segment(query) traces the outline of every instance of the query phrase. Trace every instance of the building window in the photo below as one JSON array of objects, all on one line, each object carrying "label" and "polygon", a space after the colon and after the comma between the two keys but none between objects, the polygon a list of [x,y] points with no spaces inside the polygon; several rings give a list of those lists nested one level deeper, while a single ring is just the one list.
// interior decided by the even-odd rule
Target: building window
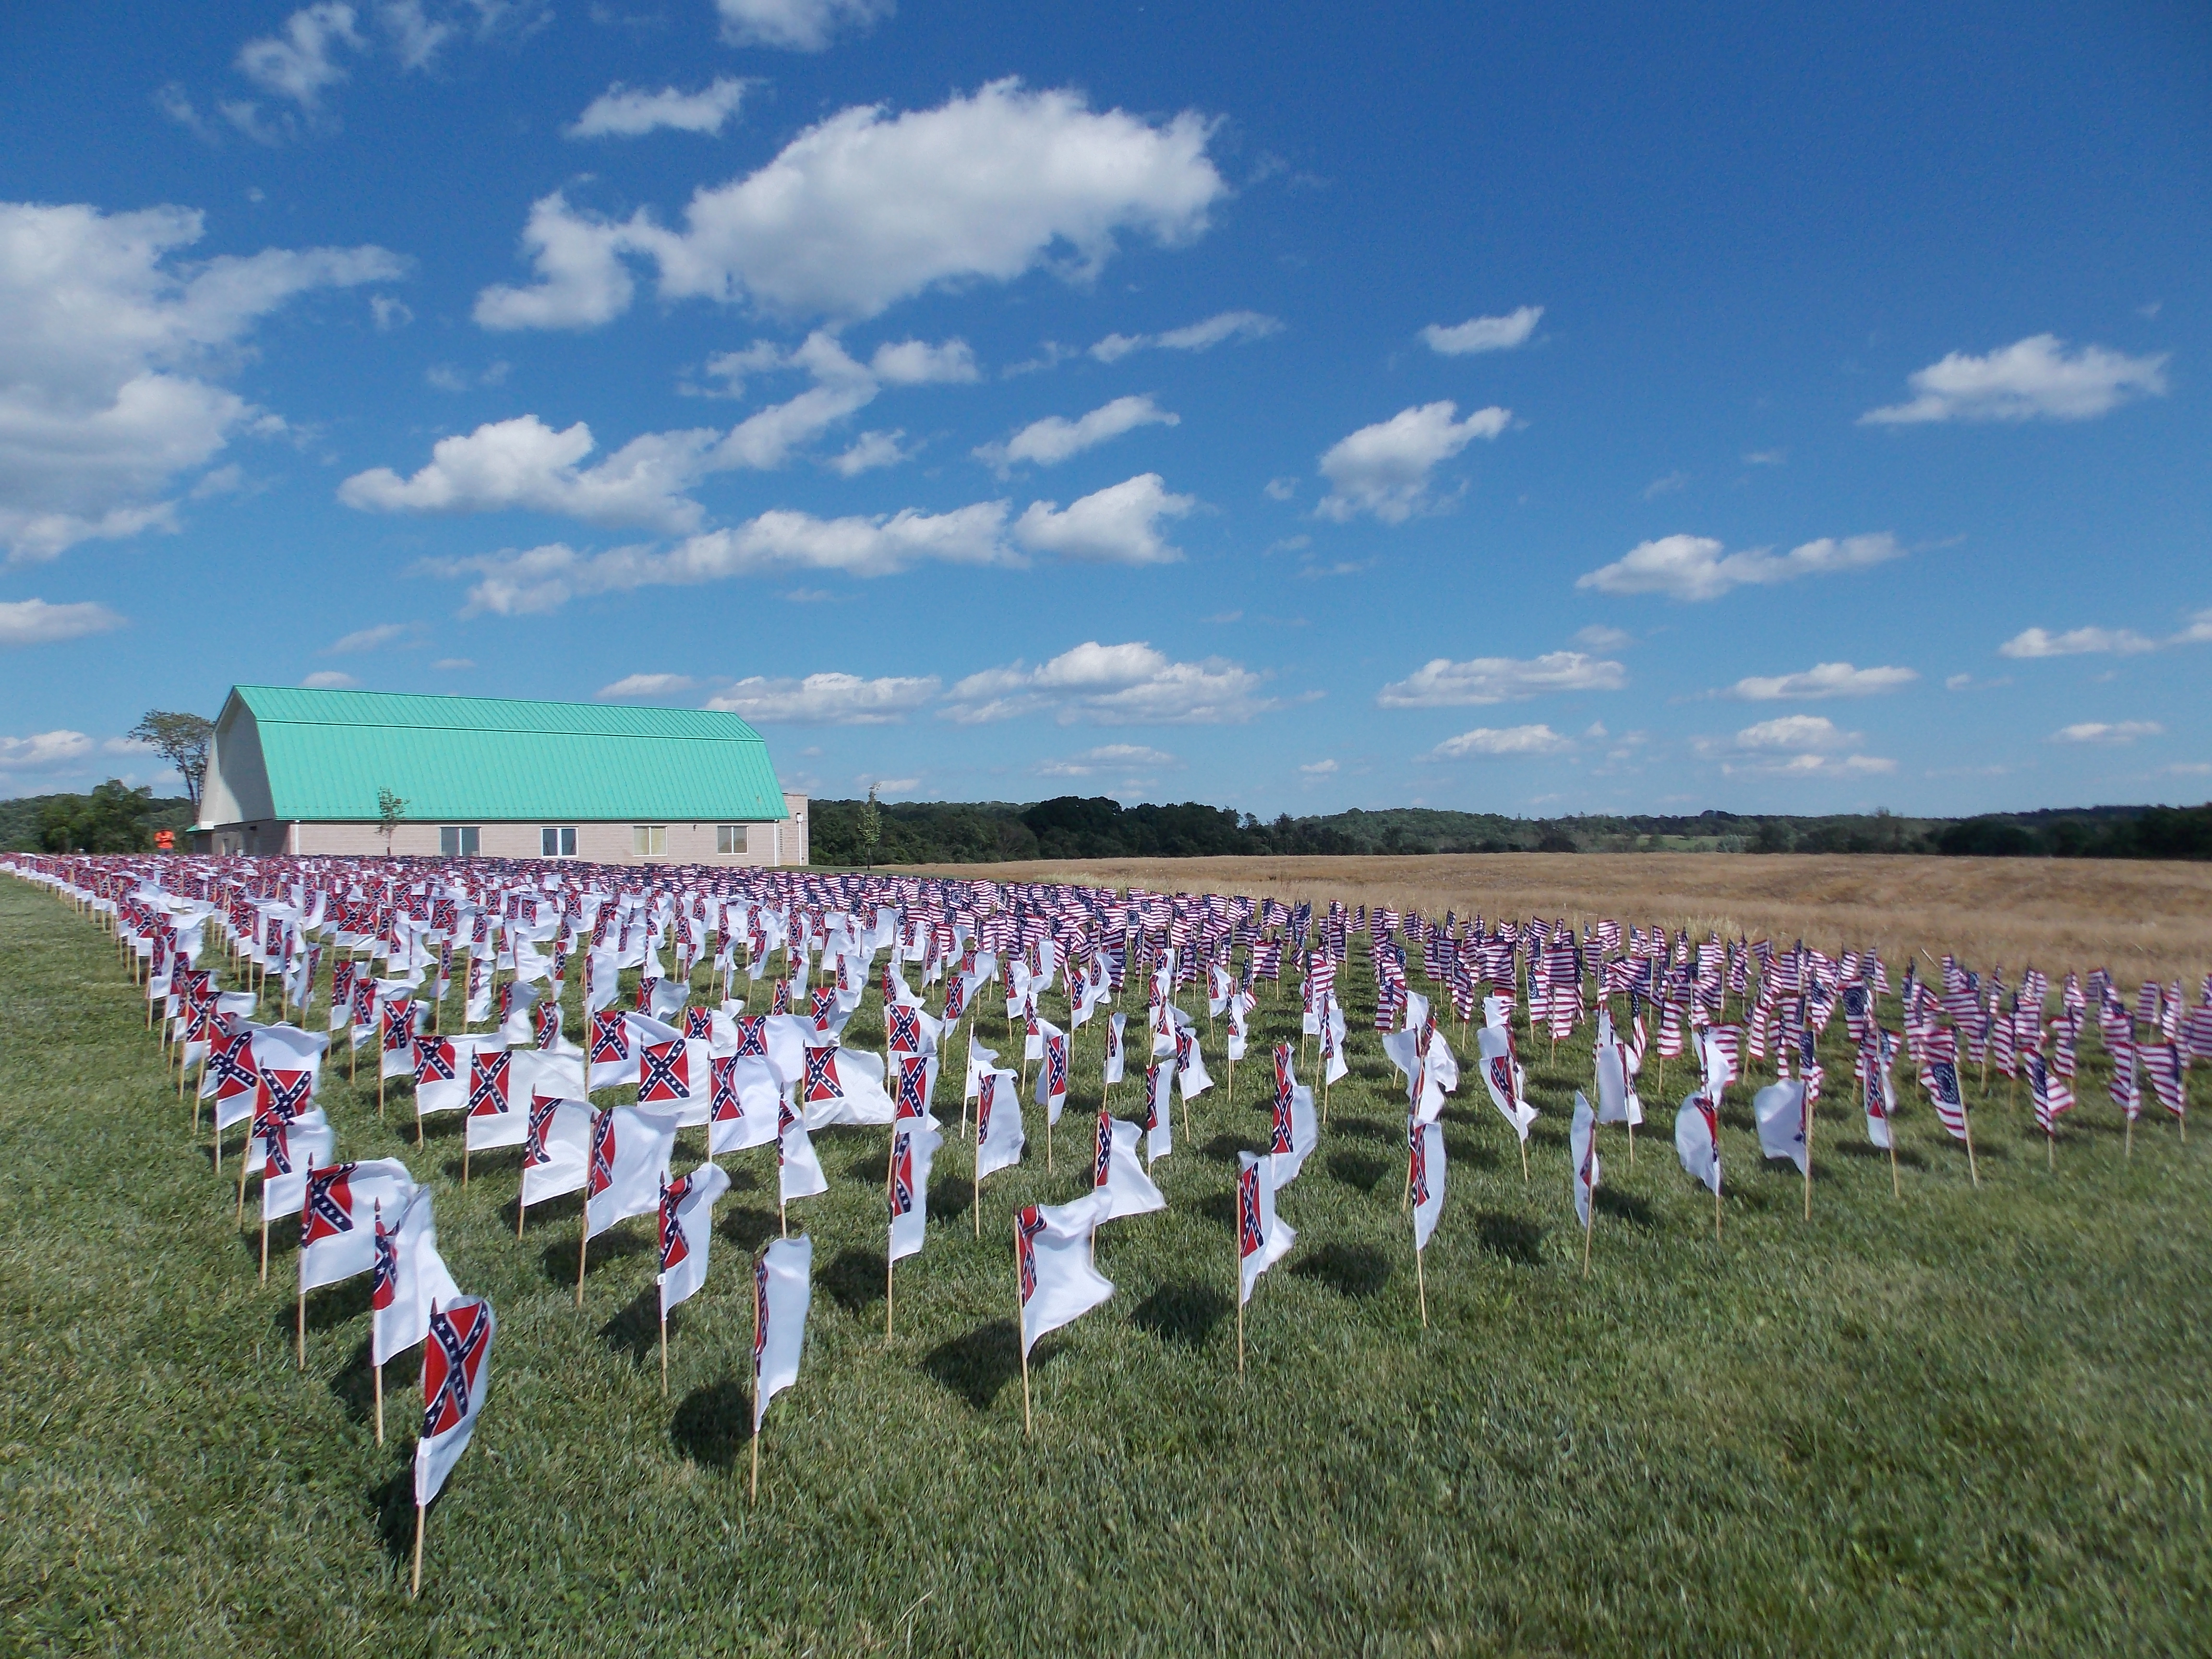
[{"label": "building window", "polygon": [[447,857],[471,857],[478,854],[480,834],[479,826],[441,826],[440,832],[441,854]]},{"label": "building window", "polygon": [[576,853],[576,829],[573,826],[546,826],[541,828],[541,855],[544,857],[574,857]]},{"label": "building window", "polygon": [[739,824],[724,824],[717,826],[717,853],[723,855],[743,854],[748,850],[746,825]]},{"label": "building window", "polygon": [[641,857],[657,857],[665,855],[665,825],[641,825],[634,827],[634,855]]}]

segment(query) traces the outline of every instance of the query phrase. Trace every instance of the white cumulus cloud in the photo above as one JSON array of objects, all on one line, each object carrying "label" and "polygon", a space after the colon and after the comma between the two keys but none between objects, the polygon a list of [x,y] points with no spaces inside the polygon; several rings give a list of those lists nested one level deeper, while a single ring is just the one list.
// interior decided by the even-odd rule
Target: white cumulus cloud
[{"label": "white cumulus cloud", "polygon": [[1744,678],[1722,695],[1746,701],[1807,700],[1873,695],[1898,690],[1917,680],[1917,672],[1908,668],[1892,666],[1858,668],[1847,662],[1818,663],[1810,670],[1779,676]]},{"label": "white cumulus cloud", "polygon": [[0,538],[14,561],[51,558],[76,544],[175,527],[175,501],[160,499],[181,475],[204,466],[240,432],[280,432],[283,422],[216,381],[243,362],[259,321],[304,294],[399,278],[406,262],[378,247],[270,250],[180,265],[174,256],[203,236],[203,215],[175,205],[111,215],[89,206],[0,204]]},{"label": "white cumulus cloud", "polygon": [[1692,740],[1692,750],[1701,758],[1719,762],[1724,775],[1835,778],[1885,775],[1896,770],[1895,760],[1863,753],[1863,734],[1844,731],[1826,717],[1798,714],[1781,716],[1743,728],[1729,737],[1701,737]]},{"label": "white cumulus cloud", "polygon": [[1280,319],[1253,311],[1237,310],[1222,313],[1182,327],[1161,332],[1133,335],[1112,332],[1088,348],[1088,355],[1099,362],[1111,363],[1139,350],[1156,349],[1201,352],[1222,343],[1263,339],[1282,331]]},{"label": "white cumulus cloud", "polygon": [[1159,520],[1185,516],[1197,505],[1195,497],[1168,492],[1160,474],[1145,473],[1079,499],[1062,510],[1051,501],[1033,501],[1012,528],[1016,538],[1027,549],[1079,561],[1137,565],[1176,562],[1183,556],[1179,550],[1167,544],[1159,534]]},{"label": "white cumulus cloud", "polygon": [[305,677],[301,683],[302,686],[310,689],[353,689],[360,684],[354,676],[336,671],[319,671]]},{"label": "white cumulus cloud", "polygon": [[823,52],[841,33],[865,33],[894,11],[893,0],[716,0],[723,39],[731,45],[763,46],[807,52]]},{"label": "white cumulus cloud", "polygon": [[1480,658],[1457,663],[1443,658],[1433,659],[1404,680],[1383,686],[1376,701],[1384,708],[1423,708],[1482,705],[1528,698],[1545,692],[1620,690],[1627,684],[1624,665],[1578,652],[1558,650],[1530,659]]},{"label": "white cumulus cloud", "polygon": [[356,27],[356,13],[351,6],[331,0],[293,12],[279,34],[250,40],[241,48],[235,64],[241,74],[271,94],[286,98],[310,112],[318,108],[323,90],[346,79],[346,71],[336,58],[340,48],[360,51],[366,45]]},{"label": "white cumulus cloud", "polygon": [[1343,522],[1364,511],[1388,523],[1397,524],[1431,504],[1427,488],[1431,472],[1475,439],[1494,439],[1510,423],[1510,410],[1494,406],[1479,410],[1457,421],[1455,403],[1444,401],[1406,409],[1387,421],[1360,428],[1339,441],[1321,457],[1318,469],[1333,488],[1318,507],[1322,515]]},{"label": "white cumulus cloud", "polygon": [[574,122],[562,131],[568,137],[638,137],[662,129],[714,136],[738,112],[749,83],[740,77],[721,76],[701,91],[686,93],[672,87],[656,91],[628,88],[618,81],[590,103]]},{"label": "white cumulus cloud", "polygon": [[1097,746],[1073,756],[1042,761],[1034,769],[1038,775],[1050,777],[1087,778],[1105,771],[1130,772],[1139,769],[1178,766],[1180,763],[1176,755],[1145,745],[1119,744]]},{"label": "white cumulus cloud", "polygon": [[2069,353],[2058,337],[2047,333],[2027,337],[1981,357],[1955,351],[1908,377],[1915,395],[1908,403],[1875,409],[1859,417],[1863,424],[1911,424],[1954,421],[2081,420],[2099,416],[2137,397],[2165,395],[2164,355],[2134,357],[2094,344]]},{"label": "white cumulus cloud", "polygon": [[738,526],[694,535],[665,550],[630,545],[590,555],[561,542],[462,558],[424,560],[422,569],[450,578],[474,577],[463,614],[526,615],[551,613],[574,598],[662,586],[690,586],[728,579],[835,570],[856,577],[888,576],[920,563],[1013,564],[1021,557],[1004,539],[1008,506],[1000,501],[978,503],[938,514],[908,507],[893,514],[828,519],[791,509],[773,510]]},{"label": "white cumulus cloud", "polygon": [[465,513],[520,509],[563,515],[605,526],[637,525],[674,532],[695,528],[703,516],[698,505],[681,493],[696,479],[717,434],[708,428],[643,434],[591,467],[580,465],[596,447],[589,426],[581,422],[557,431],[530,414],[481,425],[471,434],[446,437],[434,445],[431,461],[407,479],[383,466],[349,477],[339,487],[338,500],[363,511]]},{"label": "white cumulus cloud", "polygon": [[936,677],[886,677],[870,679],[842,672],[823,672],[799,678],[749,678],[738,681],[708,701],[708,708],[738,714],[756,723],[778,724],[879,725],[897,723],[935,698],[941,684]]},{"label": "white cumulus cloud", "polygon": [[1429,325],[1420,331],[1420,337],[1435,352],[1449,356],[1518,348],[1532,336],[1545,310],[1541,306],[1523,306],[1505,315],[1477,317],[1452,326]]},{"label": "white cumulus cloud", "polygon": [[56,605],[34,597],[26,600],[0,601],[0,648],[60,641],[108,631],[123,626],[125,619],[103,605],[89,602]]},{"label": "white cumulus cloud", "polygon": [[2017,660],[2083,654],[2136,654],[2156,649],[2154,642],[2133,630],[2086,626],[2055,634],[2040,627],[2029,628],[1999,646],[2000,655]]},{"label": "white cumulus cloud", "polygon": [[634,289],[625,259],[648,260],[657,270],[660,297],[739,301],[790,315],[872,316],[896,301],[941,284],[1012,280],[1045,263],[1079,277],[1094,274],[1131,233],[1170,246],[1199,236],[1226,186],[1206,153],[1213,125],[1193,111],[1158,124],[1119,110],[1095,112],[1072,89],[1033,92],[1006,79],[933,109],[894,114],[879,106],[850,107],[799,134],[771,161],[745,178],[694,192],[681,231],[660,226],[646,209],[619,223],[574,211],[558,191],[535,204],[523,236],[539,278],[532,288],[489,287],[479,295],[475,317],[489,328],[591,326],[627,308]]},{"label": "white cumulus cloud", "polygon": [[1023,428],[1004,442],[980,446],[972,453],[1006,477],[1012,465],[1024,462],[1052,466],[1133,429],[1151,424],[1177,425],[1181,417],[1158,407],[1150,395],[1119,397],[1073,421],[1059,416],[1046,416]]},{"label": "white cumulus cloud", "polygon": [[1837,538],[1825,538],[1803,544],[1782,555],[1765,547],[1729,553],[1717,539],[1679,533],[1639,544],[1619,561],[1578,577],[1576,586],[1617,596],[1655,593],[1687,601],[1710,600],[1742,586],[1773,585],[1805,577],[1862,569],[1905,556],[1893,535],[1882,532]]},{"label": "white cumulus cloud", "polygon": [[672,696],[696,689],[697,682],[690,677],[673,673],[647,673],[631,674],[599,689],[595,696],[605,699]]},{"label": "white cumulus cloud", "polygon": [[2116,722],[2082,722],[2069,725],[2053,733],[2051,741],[2063,744],[2122,746],[2132,744],[2139,738],[2163,735],[2166,727],[2155,721],[2130,720]]},{"label": "white cumulus cloud", "polygon": [[97,746],[88,735],[74,730],[60,729],[21,738],[0,736],[0,771],[17,772],[44,769],[67,765],[93,753]]},{"label": "white cumulus cloud", "polygon": [[965,677],[951,688],[939,717],[970,726],[1048,711],[1064,725],[1081,721],[1109,725],[1234,724],[1279,706],[1262,696],[1266,676],[1221,657],[1178,663],[1142,641],[1105,646],[1094,640],[1034,667],[1020,662]]},{"label": "white cumulus cloud", "polygon": [[1477,757],[1551,756],[1570,752],[1575,748],[1572,739],[1553,731],[1547,724],[1534,724],[1506,728],[1479,727],[1445,740],[1429,751],[1429,759],[1456,759]]}]

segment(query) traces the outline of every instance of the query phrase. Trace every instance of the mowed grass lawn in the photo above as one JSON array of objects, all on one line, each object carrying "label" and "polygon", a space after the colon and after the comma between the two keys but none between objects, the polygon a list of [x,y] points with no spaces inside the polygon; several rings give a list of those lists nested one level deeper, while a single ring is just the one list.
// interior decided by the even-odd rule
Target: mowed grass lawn
[{"label": "mowed grass lawn", "polygon": [[[1572,1089],[1588,1085],[1588,1039],[1529,1057],[1539,1104],[1531,1182],[1472,1073],[1448,1115],[1449,1200],[1425,1267],[1431,1328],[1416,1313],[1397,1079],[1364,1032],[1320,1149],[1280,1204],[1298,1242],[1249,1310],[1249,1375],[1237,1376],[1230,1188],[1236,1151],[1264,1135],[1262,1065],[1200,1099],[1160,1176],[1170,1211],[1108,1226],[1098,1255],[1116,1297],[1039,1349],[1035,1439],[1024,1439],[1008,1228],[1013,1206],[1079,1193],[1098,1066],[1096,1029],[1082,1033],[1073,1109],[1048,1176],[1036,1112],[1030,1161],[985,1184],[983,1242],[972,1237],[967,1152],[949,1137],[932,1188],[929,1246],[898,1272],[896,1338],[884,1340],[884,1131],[836,1130],[817,1138],[833,1190],[793,1210],[816,1243],[816,1293],[801,1382],[769,1414],[758,1506],[746,1504],[750,1319],[746,1255],[776,1228],[771,1152],[734,1157],[707,1289],[676,1318],[669,1397],[659,1392],[648,1218],[594,1247],[584,1311],[574,1309],[575,1200],[547,1206],[514,1237],[515,1152],[480,1156],[461,1189],[457,1118],[414,1148],[405,1089],[380,1125],[372,1081],[324,1090],[347,1157],[400,1156],[432,1186],[447,1261],[500,1315],[489,1398],[475,1442],[432,1514],[422,1598],[406,1596],[415,1362],[392,1370],[388,1443],[372,1437],[365,1279],[313,1299],[307,1372],[294,1370],[291,1227],[258,1285],[253,1243],[177,1101],[110,941],[63,902],[10,880],[0,899],[0,1650],[28,1653],[912,1653],[2201,1652],[2212,1639],[2212,1427],[2206,1413],[2211,1123],[2188,1146],[2147,1118],[2127,1159],[2095,1047],[2051,1174],[2027,1108],[1976,1102],[1982,1186],[1909,1088],[1899,1202],[1854,1109],[1822,1117],[1810,1225],[1795,1170],[1758,1164],[1746,1091],[1728,1110],[1726,1232],[1678,1166],[1657,1094],[1634,1168],[1611,1130],[1589,1277],[1582,1278],[1565,1141]],[[1289,1002],[1262,1002],[1259,1036],[1292,1029]],[[1358,945],[1346,986],[1358,1012],[1372,992]],[[872,997],[848,1036],[878,1041]],[[1829,1054],[1832,1099],[1848,1086],[1842,1049]]]}]

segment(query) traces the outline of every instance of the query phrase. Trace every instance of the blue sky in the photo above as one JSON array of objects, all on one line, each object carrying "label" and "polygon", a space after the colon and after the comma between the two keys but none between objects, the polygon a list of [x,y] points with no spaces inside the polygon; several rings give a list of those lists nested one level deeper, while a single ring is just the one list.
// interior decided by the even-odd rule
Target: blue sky
[{"label": "blue sky", "polygon": [[0,32],[0,793],[157,776],[118,737],[147,707],[215,708],[235,680],[717,706],[763,729],[788,785],[819,794],[1205,799],[1268,815],[1416,803],[1494,811],[1972,811],[2212,795],[2212,432],[2201,366],[2212,357],[2212,17],[2195,7],[1002,7],[882,0],[329,0],[312,5],[14,7]]}]

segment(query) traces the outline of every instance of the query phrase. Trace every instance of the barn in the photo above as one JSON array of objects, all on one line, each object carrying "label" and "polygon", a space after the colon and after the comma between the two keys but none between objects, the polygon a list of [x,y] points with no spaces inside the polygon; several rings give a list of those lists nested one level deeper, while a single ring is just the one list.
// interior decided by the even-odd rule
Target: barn
[{"label": "barn", "polygon": [[806,796],[782,791],[763,738],[743,719],[722,712],[240,684],[232,689],[215,726],[194,848],[216,854],[364,854],[387,851],[380,804],[387,794],[399,802],[388,850],[402,855],[566,859],[616,864],[804,865],[809,858]]}]

